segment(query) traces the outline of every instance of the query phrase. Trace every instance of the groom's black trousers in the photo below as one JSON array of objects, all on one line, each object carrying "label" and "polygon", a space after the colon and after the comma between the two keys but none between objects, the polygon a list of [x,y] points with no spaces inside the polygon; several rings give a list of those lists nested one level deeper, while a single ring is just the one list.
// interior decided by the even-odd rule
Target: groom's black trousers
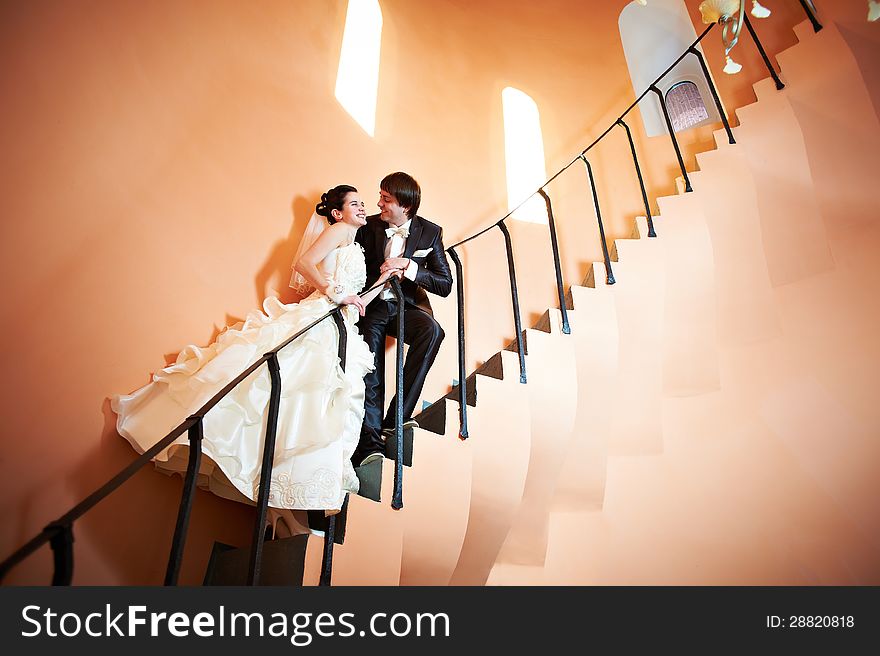
[{"label": "groom's black trousers", "polygon": [[[362,455],[376,450],[384,451],[384,443],[381,438],[381,429],[395,426],[396,395],[392,400],[384,417],[385,343],[387,334],[397,338],[397,300],[388,301],[378,298],[371,303],[365,316],[359,319],[358,328],[368,346],[375,355],[375,369],[365,376],[365,416],[357,454]],[[436,357],[445,333],[434,318],[422,309],[407,303],[404,314],[404,343],[409,346],[404,363],[403,415],[405,421],[411,418],[420,397],[427,374]]]}]

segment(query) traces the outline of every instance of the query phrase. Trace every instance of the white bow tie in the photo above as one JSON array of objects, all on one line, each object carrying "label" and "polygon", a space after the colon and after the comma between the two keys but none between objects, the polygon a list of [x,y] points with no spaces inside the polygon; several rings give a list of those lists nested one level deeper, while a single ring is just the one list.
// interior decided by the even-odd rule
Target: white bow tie
[{"label": "white bow tie", "polygon": [[401,226],[399,227],[390,227],[385,229],[386,235],[389,239],[396,235],[397,235],[404,239],[408,238],[409,234],[409,226]]}]

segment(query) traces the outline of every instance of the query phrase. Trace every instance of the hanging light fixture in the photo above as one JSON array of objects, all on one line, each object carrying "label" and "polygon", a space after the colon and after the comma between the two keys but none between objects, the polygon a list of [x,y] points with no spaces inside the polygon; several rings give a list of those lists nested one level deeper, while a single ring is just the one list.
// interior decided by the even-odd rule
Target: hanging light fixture
[{"label": "hanging light fixture", "polygon": [[757,0],[753,0],[752,3],[751,15],[756,18],[768,18],[771,14],[770,10],[760,4]]},{"label": "hanging light fixture", "polygon": [[[699,7],[703,23],[707,24],[718,23],[722,25],[722,41],[725,48],[725,54],[726,64],[723,70],[728,74],[736,74],[742,70],[742,66],[731,58],[730,53],[737,43],[745,17],[745,0],[704,0]],[[751,15],[757,18],[765,18],[771,15],[770,10],[763,6],[756,0],[752,0]]]}]

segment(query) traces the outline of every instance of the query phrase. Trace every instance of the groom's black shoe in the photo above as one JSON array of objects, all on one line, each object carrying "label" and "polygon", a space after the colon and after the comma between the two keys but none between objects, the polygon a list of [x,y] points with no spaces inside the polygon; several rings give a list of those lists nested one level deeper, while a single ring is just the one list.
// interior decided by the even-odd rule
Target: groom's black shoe
[{"label": "groom's black shoe", "polygon": [[358,466],[361,467],[368,465],[371,463],[384,458],[384,453],[376,451],[365,455],[361,460]]},{"label": "groom's black shoe", "polygon": [[365,460],[369,457],[371,462],[376,460],[375,454],[383,455],[385,447],[384,440],[379,430],[363,426],[359,442],[351,457],[351,462],[355,468],[363,466]]},{"label": "groom's black shoe", "polygon": [[[403,428],[404,432],[419,427],[419,425],[417,421],[413,419],[409,419],[403,423]],[[396,432],[394,427],[382,428],[382,434],[384,440],[391,436]]]}]

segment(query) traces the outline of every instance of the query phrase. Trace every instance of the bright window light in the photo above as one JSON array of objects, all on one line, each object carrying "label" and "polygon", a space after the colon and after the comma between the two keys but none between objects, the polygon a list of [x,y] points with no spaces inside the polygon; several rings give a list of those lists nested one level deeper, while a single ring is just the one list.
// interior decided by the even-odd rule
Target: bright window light
[{"label": "bright window light", "polygon": [[382,15],[378,0],[349,0],[336,83],[335,96],[342,106],[361,127],[372,137],[374,137],[380,57],[380,49],[382,26]]},{"label": "bright window light", "polygon": [[[543,142],[538,109],[532,98],[520,90],[507,86],[502,92],[503,115],[505,138],[505,155],[508,197],[508,209],[511,210],[520,204],[526,197],[539,189],[547,181]],[[536,194],[512,215],[514,219],[537,223],[547,223],[546,206],[544,200]]]}]

